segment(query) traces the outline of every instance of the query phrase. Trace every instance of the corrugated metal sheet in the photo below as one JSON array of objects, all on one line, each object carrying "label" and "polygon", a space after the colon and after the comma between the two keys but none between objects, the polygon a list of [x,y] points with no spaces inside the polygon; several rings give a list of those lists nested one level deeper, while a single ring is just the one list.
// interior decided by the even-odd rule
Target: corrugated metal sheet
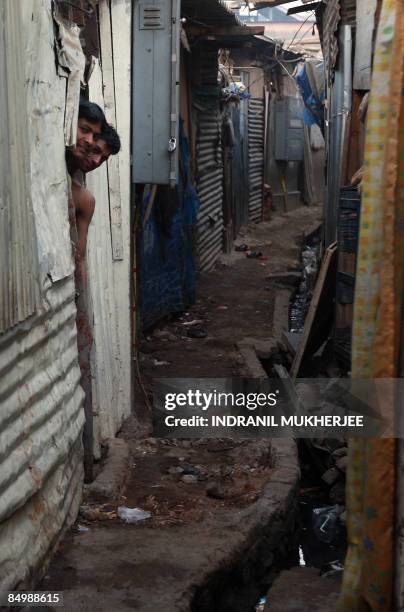
[{"label": "corrugated metal sheet", "polygon": [[63,527],[74,519],[78,506],[83,474],[81,443],[81,436],[84,419],[77,354],[74,294],[74,280],[70,278],[55,285],[45,294],[49,309],[31,322],[31,329],[19,328],[3,337],[0,346],[0,530],[0,586],[2,590],[12,589],[17,585],[30,586],[38,565],[54,546]]},{"label": "corrugated metal sheet", "polygon": [[21,5],[11,0],[6,0],[0,4],[0,78],[1,82],[0,95],[0,108],[7,113],[7,120],[3,119],[0,123],[0,255],[1,262],[0,273],[1,298],[0,303],[0,334],[35,313],[37,300],[36,291],[37,264],[34,249],[35,235],[29,185],[29,155],[26,101],[23,32],[19,26]]},{"label": "corrugated metal sheet", "polygon": [[263,191],[264,155],[265,115],[264,113],[265,109],[264,99],[258,98],[251,98],[249,101],[248,131],[249,151],[249,221],[258,222],[262,220]]},{"label": "corrugated metal sheet", "polygon": [[[28,109],[22,105],[26,103],[24,92],[15,107],[3,108],[3,123],[12,125],[14,115],[23,126],[25,116],[31,119],[27,149],[36,165],[27,181],[28,193],[41,194],[41,199],[34,203],[34,225],[32,237],[38,236],[38,255],[40,271],[41,301],[34,316],[3,334],[0,341],[0,590],[31,588],[40,574],[42,564],[56,547],[64,529],[71,525],[77,514],[81,496],[83,476],[82,456],[83,400],[78,363],[76,327],[75,287],[72,273],[55,283],[42,275],[50,266],[47,245],[55,236],[45,237],[44,218],[54,217],[54,223],[61,221],[58,237],[69,236],[66,168],[64,160],[64,142],[63,123],[66,91],[65,80],[58,77],[49,40],[53,41],[53,25],[50,0],[25,0],[23,15],[12,24],[8,23],[9,53],[17,55],[23,53],[25,74],[16,79],[17,72],[12,75],[15,85],[25,83],[30,94]],[[66,263],[66,268],[59,267],[59,272],[73,271],[71,244],[62,239],[53,246],[53,252],[61,255],[53,264]],[[36,159],[37,145],[33,133],[44,134],[45,141],[52,143],[48,153]],[[53,189],[64,194],[53,211],[54,199],[46,197]],[[9,0],[0,4],[1,10],[20,7],[21,3]],[[26,239],[22,225],[16,225],[16,239],[22,242]],[[42,82],[38,77],[40,70],[32,60],[35,52],[37,65],[45,62]],[[53,120],[56,107],[61,117],[56,130]],[[30,115],[40,99],[40,111]],[[56,144],[60,144],[60,154],[53,156]],[[54,63],[47,66],[45,59],[48,55]],[[13,143],[18,151],[22,141]],[[42,215],[37,213],[40,206],[45,209]],[[60,177],[55,186],[51,181],[56,177]]]},{"label": "corrugated metal sheet", "polygon": [[197,162],[198,174],[197,189],[200,202],[200,207],[197,224],[197,236],[198,266],[201,271],[209,270],[214,264],[222,250],[223,240],[223,213],[222,209],[223,193],[223,172],[221,134],[221,115],[219,111],[208,111],[199,113],[198,124],[197,151]]},{"label": "corrugated metal sheet", "polygon": [[351,26],[342,26],[340,33],[340,43],[341,51],[333,85],[329,94],[330,104],[329,113],[328,136],[327,179],[325,213],[325,246],[327,247],[336,240],[340,189],[344,185],[345,177],[344,167],[347,162],[347,153],[348,139],[352,101],[352,31]]},{"label": "corrugated metal sheet", "polygon": [[340,0],[326,0],[326,4],[322,19],[323,43],[323,51],[326,73],[331,79],[333,76],[338,54],[339,48],[337,34],[338,29],[341,18],[341,9]]},{"label": "corrugated metal sheet", "polygon": [[217,49],[201,48],[198,53],[194,54],[192,67],[193,79],[193,104],[196,111],[197,132],[196,137],[196,185],[200,203],[196,234],[198,268],[202,271],[210,270],[222,250],[223,242],[223,178],[222,139],[221,132],[222,116],[219,106],[219,91],[217,78],[218,72],[218,62]]},{"label": "corrugated metal sheet", "polygon": [[[341,4],[341,17],[343,25],[347,25],[356,26],[357,20],[357,8],[358,0],[340,0]],[[372,0],[369,2],[370,6],[373,2]]]}]

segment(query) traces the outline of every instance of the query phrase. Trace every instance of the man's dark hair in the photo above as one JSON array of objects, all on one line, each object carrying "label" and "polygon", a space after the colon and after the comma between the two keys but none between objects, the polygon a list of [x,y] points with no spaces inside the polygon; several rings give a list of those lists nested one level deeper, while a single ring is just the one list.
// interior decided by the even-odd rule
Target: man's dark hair
[{"label": "man's dark hair", "polygon": [[100,106],[95,103],[85,100],[80,100],[79,109],[79,118],[83,118],[87,120],[91,123],[101,123],[102,129],[103,131],[107,124],[105,116]]},{"label": "man's dark hair", "polygon": [[107,123],[98,138],[104,140],[110,149],[112,155],[116,155],[120,151],[121,147],[121,143],[120,138],[117,132],[113,126]]}]

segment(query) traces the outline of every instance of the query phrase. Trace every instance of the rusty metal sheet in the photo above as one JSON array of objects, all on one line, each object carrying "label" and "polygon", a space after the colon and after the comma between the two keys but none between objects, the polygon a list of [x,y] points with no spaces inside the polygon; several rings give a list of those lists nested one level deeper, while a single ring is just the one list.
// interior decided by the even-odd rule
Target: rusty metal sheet
[{"label": "rusty metal sheet", "polygon": [[[0,19],[0,39],[4,34],[3,23],[7,26],[7,55],[0,54],[0,67],[11,57],[13,62],[19,62],[23,53],[25,77],[17,78],[20,68],[14,63],[13,86],[24,83],[30,96],[21,93],[14,106],[3,107],[3,123],[13,127],[13,117],[18,117],[22,129],[25,117],[30,119],[25,146],[21,149],[24,136],[15,131],[14,145],[21,156],[19,162],[23,165],[25,153],[31,158],[31,170],[26,177],[26,193],[31,193],[34,201],[32,211],[24,210],[32,225],[28,236],[20,211],[14,231],[21,248],[14,253],[14,271],[24,264],[40,288],[36,312],[29,318],[0,335],[0,589],[30,588],[67,527],[75,520],[80,502],[83,478],[82,451],[82,434],[84,419],[77,350],[75,291],[67,209],[67,184],[64,160],[64,141],[63,122],[66,93],[64,80],[57,75],[52,52],[53,26],[50,0],[24,0],[24,15],[17,15],[22,4],[11,0],[0,3],[0,14],[9,11],[7,19]],[[20,179],[18,195],[22,197],[24,171],[12,164],[9,180]],[[45,217],[53,224],[61,225],[46,238]],[[50,270],[58,271],[61,276],[56,283],[44,275]],[[43,133],[48,152],[38,148],[37,137]],[[31,241],[36,249],[27,263],[25,250]],[[11,96],[7,81],[2,79],[1,94]],[[13,208],[26,203],[15,198],[15,193],[11,191]],[[59,239],[51,250],[46,247],[55,239]],[[32,264],[38,255],[39,271]],[[61,118],[61,122],[55,122],[56,108]],[[57,195],[56,200],[49,197],[53,190]],[[53,66],[44,60],[49,57],[53,60]],[[35,159],[39,150],[42,154],[42,159]]]},{"label": "rusty metal sheet", "polygon": [[258,222],[262,220],[262,216],[264,172],[264,144],[265,118],[264,114],[265,106],[263,98],[251,98],[249,101],[249,112],[248,116],[249,126],[248,132],[249,150],[249,221]]},{"label": "rusty metal sheet", "polygon": [[[27,97],[29,124],[31,192],[35,222],[39,263],[39,284],[41,289],[72,274],[74,269],[71,253],[67,203],[68,197],[65,156],[64,124],[65,108],[70,105],[66,102],[66,79],[57,75],[55,64],[55,55],[53,51],[54,39],[54,29],[51,4],[50,0],[25,0],[24,5],[24,37]],[[70,106],[77,107],[77,101],[71,100]]]},{"label": "rusty metal sheet", "polygon": [[30,162],[29,155],[28,122],[26,102],[24,51],[24,37],[19,25],[21,18],[21,5],[10,0],[5,0],[0,6],[0,107],[6,114],[0,123],[0,283],[1,290],[0,311],[0,334],[35,313],[37,305],[37,294],[36,287],[37,265],[35,249],[35,236],[29,180]]},{"label": "rusty metal sheet", "polygon": [[341,6],[339,0],[326,0],[326,4],[322,19],[323,41],[323,52],[326,72],[332,79],[334,72],[339,51],[339,47],[337,35],[339,24],[341,20]]}]

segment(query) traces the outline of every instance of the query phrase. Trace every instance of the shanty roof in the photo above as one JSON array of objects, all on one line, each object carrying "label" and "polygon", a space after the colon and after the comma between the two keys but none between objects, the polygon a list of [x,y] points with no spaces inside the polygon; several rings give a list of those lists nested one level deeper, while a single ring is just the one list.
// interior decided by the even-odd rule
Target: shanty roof
[{"label": "shanty roof", "polygon": [[182,0],[181,4],[183,17],[187,18],[191,23],[195,22],[196,25],[217,26],[221,27],[230,26],[239,26],[243,25],[242,23],[235,14],[226,4],[223,0]]},{"label": "shanty roof", "polygon": [[182,0],[181,9],[182,16],[186,21],[186,26],[187,34],[191,32],[214,44],[219,44],[223,46],[237,46],[241,45],[248,39],[253,39],[255,34],[263,34],[265,30],[263,25],[256,25],[248,26],[242,22],[223,0]]}]

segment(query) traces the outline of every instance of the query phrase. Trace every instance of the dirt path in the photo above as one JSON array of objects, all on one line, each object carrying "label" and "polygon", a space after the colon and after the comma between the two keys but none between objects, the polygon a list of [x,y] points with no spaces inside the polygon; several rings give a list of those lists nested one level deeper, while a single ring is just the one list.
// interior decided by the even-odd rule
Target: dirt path
[{"label": "dirt path", "polygon": [[[167,377],[225,377],[239,374],[240,357],[236,349],[236,343],[245,337],[270,338],[275,295],[273,286],[268,280],[269,274],[299,269],[301,246],[305,238],[317,228],[321,221],[322,209],[317,207],[304,207],[265,223],[249,226],[244,235],[235,242],[239,245],[245,243],[254,251],[262,252],[267,260],[248,259],[244,253],[234,252],[230,255],[223,256],[213,271],[201,275],[198,284],[197,302],[188,313],[174,322],[162,324],[140,344],[140,367],[143,379],[148,383],[152,378],[163,374]],[[190,328],[185,324],[196,320],[200,321],[207,332],[207,338],[189,338],[186,333]]]},{"label": "dirt path", "polygon": [[[148,429],[147,412],[138,389],[136,401],[137,419],[130,418],[120,435],[128,442],[132,455],[132,463],[126,495],[120,502],[150,510],[152,518],[142,524],[126,525],[116,518],[116,504],[104,510],[111,513],[111,520],[90,521],[81,516],[77,525],[65,538],[41,586],[43,590],[65,590],[65,610],[139,610],[143,612],[160,609],[170,612],[189,610],[190,598],[202,581],[226,559],[231,565],[252,533],[259,540],[270,519],[266,495],[273,495],[272,508],[282,505],[286,525],[290,530],[284,496],[288,494],[292,505],[297,495],[297,461],[282,472],[282,480],[272,482],[271,442],[251,442],[220,448],[212,441],[172,442],[140,439]],[[186,314],[153,330],[141,343],[139,356],[140,375],[147,390],[151,391],[153,377],[226,377],[238,375],[244,364],[235,344],[247,337],[270,338],[275,297],[274,286],[267,281],[268,274],[298,269],[301,245],[305,237],[317,228],[321,220],[321,210],[317,208],[302,208],[267,223],[250,227],[238,241],[264,254],[267,260],[247,259],[244,253],[234,253],[223,257],[214,270],[199,278],[197,303]],[[206,338],[189,338],[187,330],[195,328],[184,323],[195,321],[207,332]],[[233,611],[246,609],[239,592],[239,602],[219,609]],[[287,538],[279,532],[268,536],[282,541],[273,545],[285,545]],[[253,539],[249,545],[253,551],[262,549]],[[288,447],[285,460],[297,454]],[[139,413],[144,417],[139,428]],[[266,493],[269,481],[272,493]],[[236,581],[248,580],[244,575]]]}]

